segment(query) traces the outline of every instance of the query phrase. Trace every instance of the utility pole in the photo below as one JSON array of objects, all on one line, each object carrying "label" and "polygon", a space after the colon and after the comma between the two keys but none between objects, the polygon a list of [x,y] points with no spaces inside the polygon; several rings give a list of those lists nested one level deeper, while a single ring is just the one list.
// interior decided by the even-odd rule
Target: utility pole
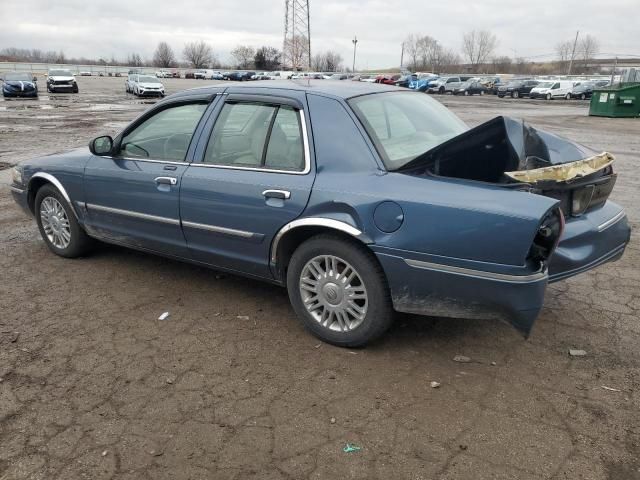
[{"label": "utility pole", "polygon": [[617,67],[618,58],[616,55],[614,66],[612,70],[610,82],[610,86],[613,86],[614,82],[614,78],[616,73]]},{"label": "utility pole", "polygon": [[402,42],[401,47],[401,53],[400,66],[401,71],[403,66],[404,46],[404,42]]},{"label": "utility pole", "polygon": [[571,56],[568,71],[568,75],[571,75],[573,62],[575,55],[579,32],[579,29],[576,33],[576,36],[574,42]]},{"label": "utility pole", "polygon": [[354,34],[354,38],[352,41],[354,47],[353,56],[352,72],[355,73],[355,65],[356,53],[356,49],[358,41],[356,36]]}]

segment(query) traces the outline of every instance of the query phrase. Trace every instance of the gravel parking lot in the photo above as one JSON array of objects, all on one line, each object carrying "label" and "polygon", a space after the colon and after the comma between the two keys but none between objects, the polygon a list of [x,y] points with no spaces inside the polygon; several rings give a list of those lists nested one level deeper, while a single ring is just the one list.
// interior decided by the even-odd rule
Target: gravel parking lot
[{"label": "gravel parking lot", "polygon": [[[618,181],[611,199],[627,207],[633,238],[622,260],[549,287],[544,311],[526,342],[511,327],[497,322],[398,316],[393,329],[380,341],[366,349],[351,351],[322,344],[304,331],[293,315],[284,289],[108,245],[86,258],[68,261],[50,254],[38,234],[36,224],[15,207],[8,189],[9,170],[0,173],[0,479],[343,479],[640,479],[640,177],[640,120],[587,117],[588,102],[435,96],[472,126],[498,115],[515,116],[617,156]],[[156,100],[140,100],[124,93],[124,78],[79,77],[80,95],[46,94],[42,80],[40,100],[0,100],[0,162],[10,163],[81,145],[100,133],[115,133]],[[205,84],[194,80],[166,79],[167,93]],[[586,357],[570,357],[569,348],[586,350]],[[345,453],[346,444],[356,445],[362,449]],[[452,360],[459,355],[469,357],[467,364]],[[159,322],[158,315],[169,310],[170,318]]]}]

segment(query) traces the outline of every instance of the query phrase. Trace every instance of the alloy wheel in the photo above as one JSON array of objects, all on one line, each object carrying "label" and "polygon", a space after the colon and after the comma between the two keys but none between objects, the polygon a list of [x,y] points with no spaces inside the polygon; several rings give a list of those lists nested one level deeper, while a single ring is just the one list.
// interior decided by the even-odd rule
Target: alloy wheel
[{"label": "alloy wheel", "polygon": [[299,290],[305,307],[309,314],[321,325],[330,330],[340,332],[348,332],[354,330],[364,322],[368,307],[368,296],[366,287],[360,275],[351,264],[336,256],[330,255],[321,255],[313,258],[307,262],[301,272],[299,282]]},{"label": "alloy wheel", "polygon": [[43,229],[47,238],[51,244],[60,249],[66,249],[69,245],[71,241],[71,233],[70,224],[65,209],[57,199],[53,197],[47,197],[42,200],[40,207],[40,217]]}]

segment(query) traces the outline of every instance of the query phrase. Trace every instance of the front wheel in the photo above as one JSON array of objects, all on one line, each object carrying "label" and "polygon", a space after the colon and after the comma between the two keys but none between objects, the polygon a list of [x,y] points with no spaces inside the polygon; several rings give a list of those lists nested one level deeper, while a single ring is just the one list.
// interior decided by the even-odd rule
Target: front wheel
[{"label": "front wheel", "polygon": [[40,233],[48,248],[54,253],[62,257],[73,258],[83,255],[89,250],[93,242],[80,226],[69,204],[53,185],[44,185],[38,190],[35,201],[35,216]]},{"label": "front wheel", "polygon": [[511,95],[513,99],[514,98],[519,98],[519,96],[520,96],[518,91],[513,91]]},{"label": "front wheel", "polygon": [[552,96],[549,92],[546,96],[546,100],[551,100],[552,98]]},{"label": "front wheel", "polygon": [[582,99],[580,100],[584,100],[586,99],[586,95],[584,94],[585,93],[581,94],[580,98]]},{"label": "front wheel", "polygon": [[565,99],[568,100],[572,99],[571,98],[571,94],[569,93],[568,93],[565,95]]},{"label": "front wheel", "polygon": [[371,252],[354,242],[329,234],[315,236],[301,244],[292,256],[287,272],[287,285],[290,301],[301,323],[316,336],[325,342],[344,347],[354,347],[363,346],[382,335],[392,323],[393,312],[386,278],[382,269]]}]

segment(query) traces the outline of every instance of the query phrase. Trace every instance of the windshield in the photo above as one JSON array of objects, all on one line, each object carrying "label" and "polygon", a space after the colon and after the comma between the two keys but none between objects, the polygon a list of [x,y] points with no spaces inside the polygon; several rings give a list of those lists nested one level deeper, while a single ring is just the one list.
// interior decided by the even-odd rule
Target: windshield
[{"label": "windshield", "polygon": [[550,88],[553,86],[554,82],[542,82],[535,87],[538,88]]},{"label": "windshield", "polygon": [[26,81],[30,82],[32,81],[32,77],[30,74],[26,73],[21,73],[15,72],[13,73],[8,73],[4,76],[5,81]]},{"label": "windshield", "polygon": [[421,154],[467,130],[467,126],[443,105],[425,95],[407,92],[389,92],[359,96],[348,101],[374,143],[387,169],[391,171],[399,169]]},{"label": "windshield", "polygon": [[156,77],[148,76],[142,76],[138,77],[138,82],[141,83],[160,83],[158,79]]},{"label": "windshield", "polygon": [[507,84],[507,87],[518,87],[524,84],[520,81],[512,81]]},{"label": "windshield", "polygon": [[70,70],[53,70],[49,71],[49,76],[73,76],[73,75]]}]

